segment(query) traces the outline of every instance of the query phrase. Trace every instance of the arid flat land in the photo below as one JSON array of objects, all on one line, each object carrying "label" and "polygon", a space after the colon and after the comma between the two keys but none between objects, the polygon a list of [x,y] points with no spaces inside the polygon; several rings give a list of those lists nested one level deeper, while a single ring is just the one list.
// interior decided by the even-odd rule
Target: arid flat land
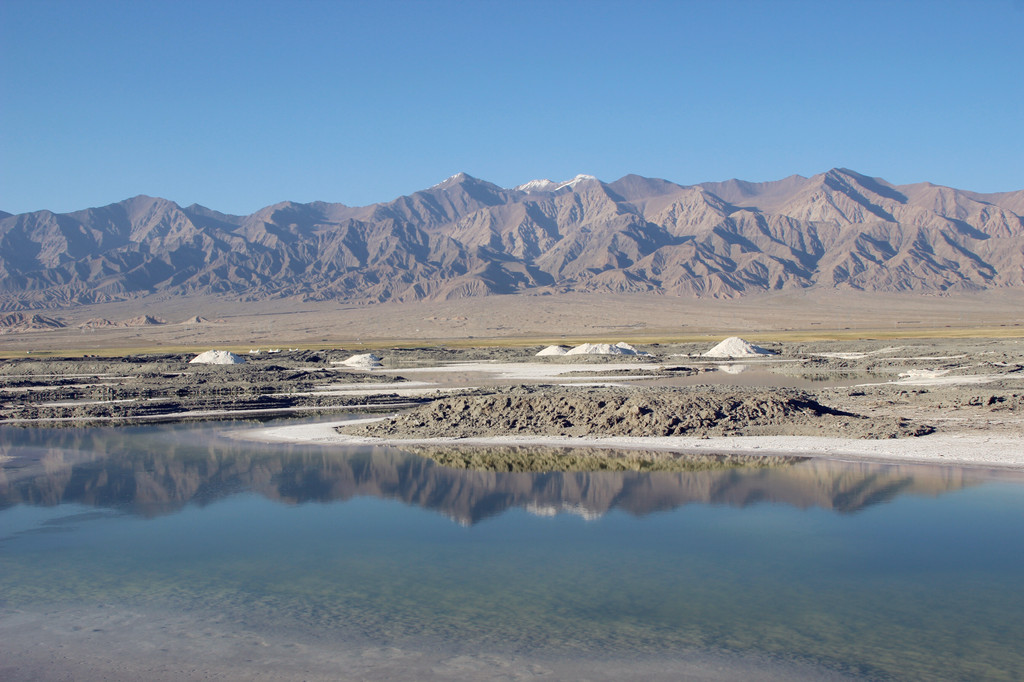
[{"label": "arid flat land", "polygon": [[[289,299],[255,303],[212,297],[158,299],[57,310],[30,311],[61,321],[63,328],[34,331],[3,330],[0,334],[0,356],[42,352],[116,354],[147,351],[175,352],[219,348],[245,352],[257,348],[380,348],[442,344],[457,347],[593,342],[597,341],[662,342],[701,341],[737,334],[753,342],[828,339],[956,337],[1024,337],[1024,291],[1007,289],[943,296],[868,294],[852,291],[779,293],[724,300],[638,295],[567,294],[544,296],[508,295],[434,302],[390,303],[360,306],[305,302]],[[117,327],[117,323],[146,314],[166,323]],[[111,326],[96,327],[95,320],[110,320]]]}]

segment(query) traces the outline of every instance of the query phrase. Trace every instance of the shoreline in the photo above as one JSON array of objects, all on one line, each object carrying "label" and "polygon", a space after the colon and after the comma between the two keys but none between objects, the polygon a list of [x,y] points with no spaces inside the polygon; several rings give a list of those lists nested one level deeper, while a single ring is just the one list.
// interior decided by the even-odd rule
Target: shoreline
[{"label": "shoreline", "polygon": [[[613,449],[708,455],[792,455],[840,460],[931,464],[1024,471],[1024,345],[1017,340],[939,341],[897,345],[875,339],[855,342],[773,343],[776,355],[709,359],[706,344],[653,345],[642,351],[652,357],[588,356],[538,358],[533,348],[441,349],[422,346],[392,349],[378,369],[341,369],[350,350],[298,351],[249,358],[238,366],[193,365],[187,355],[163,354],[120,358],[25,358],[5,363],[0,378],[0,426],[49,427],[254,418],[314,414],[316,424],[226,424],[219,432],[250,430],[239,438],[346,446],[587,448],[598,450],[596,466],[604,466],[602,459],[622,459]],[[356,426],[360,411],[380,415],[402,408],[384,424],[371,424],[353,432],[337,433],[332,422]],[[538,461],[537,466],[558,468],[558,462]]]},{"label": "shoreline", "polygon": [[644,449],[683,453],[708,454],[787,455],[891,464],[895,463],[924,464],[993,469],[1024,472],[1024,434],[936,433],[916,437],[887,439],[859,439],[818,436],[641,436],[587,437],[503,435],[457,438],[383,438],[343,434],[336,431],[337,426],[350,426],[378,421],[382,418],[266,427],[225,432],[228,437],[265,442],[284,442],[333,446],[465,446],[469,447],[500,446],[583,447],[603,449]]}]

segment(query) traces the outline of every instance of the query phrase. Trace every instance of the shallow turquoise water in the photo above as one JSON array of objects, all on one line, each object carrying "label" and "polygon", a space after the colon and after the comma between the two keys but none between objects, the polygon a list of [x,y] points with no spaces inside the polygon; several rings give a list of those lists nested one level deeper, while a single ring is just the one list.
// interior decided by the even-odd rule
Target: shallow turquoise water
[{"label": "shallow turquoise water", "polygon": [[806,461],[789,467],[685,473],[497,474],[444,469],[400,450],[267,446],[219,438],[223,424],[110,429],[27,430],[0,428],[4,452],[12,455],[0,484],[0,613],[42,609],[58,617],[64,609],[116,604],[156,612],[219,613],[255,632],[286,632],[299,639],[439,647],[455,652],[502,651],[525,657],[580,655],[622,660],[667,659],[689,652],[760,656],[865,679],[1023,679],[1024,482],[1019,476],[957,469]]}]

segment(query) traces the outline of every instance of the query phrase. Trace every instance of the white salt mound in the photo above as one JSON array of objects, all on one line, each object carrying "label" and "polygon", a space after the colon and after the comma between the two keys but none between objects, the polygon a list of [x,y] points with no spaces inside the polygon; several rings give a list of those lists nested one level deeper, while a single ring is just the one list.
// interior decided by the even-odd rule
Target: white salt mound
[{"label": "white salt mound", "polygon": [[725,357],[730,358],[745,357],[749,357],[774,354],[774,352],[766,349],[755,346],[738,337],[729,337],[721,342],[702,355],[709,357]]},{"label": "white salt mound", "polygon": [[565,355],[618,355],[645,356],[650,354],[638,351],[633,347],[623,341],[613,345],[609,344],[595,344],[585,343],[577,346],[565,352]]},{"label": "white salt mound", "polygon": [[629,344],[624,342],[619,342],[615,344],[615,347],[620,349],[624,352],[621,354],[633,354],[639,356],[650,356],[651,354],[643,351],[639,351]]},{"label": "white salt mound", "polygon": [[191,360],[190,364],[243,364],[247,361],[242,357],[228,351],[218,350],[210,350],[200,354]]},{"label": "white salt mound", "polygon": [[363,369],[372,369],[382,367],[381,358],[371,353],[369,354],[362,354],[354,355],[343,361],[341,364],[351,367]]},{"label": "white salt mound", "polygon": [[536,356],[558,356],[565,355],[568,351],[565,347],[557,345],[551,345],[536,353]]}]

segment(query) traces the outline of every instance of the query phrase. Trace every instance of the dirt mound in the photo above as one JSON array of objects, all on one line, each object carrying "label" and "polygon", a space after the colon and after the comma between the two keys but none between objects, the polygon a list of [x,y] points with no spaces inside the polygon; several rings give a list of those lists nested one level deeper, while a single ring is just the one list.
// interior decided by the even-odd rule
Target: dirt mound
[{"label": "dirt mound", "polygon": [[160,325],[167,324],[167,321],[161,318],[148,315],[142,315],[129,319],[125,320],[119,323],[120,326],[131,327],[141,326]]},{"label": "dirt mound", "polygon": [[161,325],[167,324],[166,320],[149,315],[143,315],[115,322],[105,318],[91,318],[78,325],[81,329],[92,329],[115,328]]},{"label": "dirt mound", "polygon": [[756,389],[744,390],[719,390],[712,388],[655,390],[647,389],[539,387],[516,387],[483,393],[444,398],[388,420],[345,430],[380,437],[473,437],[510,434],[553,436],[597,436],[828,435],[868,438],[885,438],[918,435],[929,432],[928,427],[916,427],[897,419],[891,423],[835,410],[800,392]]},{"label": "dirt mound", "polygon": [[91,318],[78,325],[81,329],[91,329],[108,328],[118,326],[110,320],[105,318]]}]

